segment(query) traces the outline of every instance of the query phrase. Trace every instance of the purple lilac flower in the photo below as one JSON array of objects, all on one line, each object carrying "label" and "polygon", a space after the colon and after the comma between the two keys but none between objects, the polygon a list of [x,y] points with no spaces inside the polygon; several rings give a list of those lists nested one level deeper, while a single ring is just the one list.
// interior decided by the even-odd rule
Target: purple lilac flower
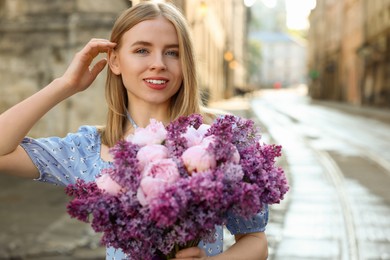
[{"label": "purple lilac flower", "polygon": [[129,142],[123,141],[119,141],[110,151],[114,156],[114,166],[115,174],[112,175],[113,180],[114,180],[120,185],[129,189],[129,190],[136,191],[139,185],[140,177],[140,173],[138,165],[138,160],[136,156],[140,148],[138,145]]},{"label": "purple lilac flower", "polygon": [[235,117],[231,116],[226,116],[217,119],[215,123],[211,126],[206,135],[209,136],[214,135],[215,143],[210,144],[209,149],[213,154],[214,152],[217,162],[222,163],[229,161],[235,149],[232,143],[233,137],[233,126],[235,121]]},{"label": "purple lilac flower", "polygon": [[244,147],[255,144],[255,143],[259,142],[260,138],[261,138],[260,129],[256,127],[255,128],[254,121],[247,119],[236,117],[237,121],[236,123],[236,127],[233,127],[234,135],[234,137],[233,142],[239,151],[241,151]]}]

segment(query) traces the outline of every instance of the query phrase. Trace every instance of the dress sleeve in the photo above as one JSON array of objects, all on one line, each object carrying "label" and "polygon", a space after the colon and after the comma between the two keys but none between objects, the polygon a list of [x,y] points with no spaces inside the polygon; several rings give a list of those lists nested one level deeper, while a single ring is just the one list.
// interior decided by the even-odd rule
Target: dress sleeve
[{"label": "dress sleeve", "polygon": [[242,218],[234,215],[235,214],[230,214],[228,217],[228,221],[226,226],[229,231],[234,235],[239,234],[243,234],[257,232],[264,232],[267,224],[268,222],[268,216],[269,212],[267,204],[265,204],[262,210],[257,214],[251,218],[247,219]]},{"label": "dress sleeve", "polygon": [[100,136],[95,127],[89,126],[83,126],[75,133],[69,133],[65,138],[56,137],[52,137],[35,139],[27,137],[23,139],[20,145],[24,148],[27,153],[40,172],[40,176],[37,180],[58,185],[67,185],[73,183],[80,178],[89,181],[93,180],[102,168],[99,162],[100,158]]}]

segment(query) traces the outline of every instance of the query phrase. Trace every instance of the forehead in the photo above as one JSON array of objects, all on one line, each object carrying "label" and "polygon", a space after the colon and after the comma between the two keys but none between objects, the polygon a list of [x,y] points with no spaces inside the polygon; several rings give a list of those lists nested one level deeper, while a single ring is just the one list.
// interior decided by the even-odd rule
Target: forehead
[{"label": "forehead", "polygon": [[152,42],[157,41],[166,43],[171,44],[178,44],[178,36],[176,30],[174,26],[170,21],[160,15],[158,18],[143,21],[137,24],[127,31],[123,36],[123,40],[132,42],[139,41],[143,41]]}]

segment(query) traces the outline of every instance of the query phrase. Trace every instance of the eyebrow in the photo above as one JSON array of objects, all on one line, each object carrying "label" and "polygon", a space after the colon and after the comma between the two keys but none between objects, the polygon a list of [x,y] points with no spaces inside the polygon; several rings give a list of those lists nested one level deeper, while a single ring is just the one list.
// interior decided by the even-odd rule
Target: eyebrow
[{"label": "eyebrow", "polygon": [[[153,44],[149,42],[145,41],[138,41],[134,42],[131,46],[133,46],[131,47],[139,45],[144,46],[152,46]],[[164,47],[166,48],[179,48],[179,44],[169,44]]]}]

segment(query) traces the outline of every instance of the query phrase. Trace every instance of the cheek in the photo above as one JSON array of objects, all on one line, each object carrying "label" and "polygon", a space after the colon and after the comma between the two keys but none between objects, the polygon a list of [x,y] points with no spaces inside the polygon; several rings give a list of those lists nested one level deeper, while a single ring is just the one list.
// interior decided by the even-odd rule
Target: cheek
[{"label": "cheek", "polygon": [[130,75],[135,74],[140,71],[141,71],[142,67],[142,63],[132,60],[126,60],[122,62],[121,63],[121,70],[122,74]]},{"label": "cheek", "polygon": [[183,75],[181,74],[179,74],[178,73],[176,82],[175,87],[175,92],[177,92],[179,90],[183,83]]},{"label": "cheek", "polygon": [[175,75],[177,78],[177,80],[180,86],[182,84],[184,77],[183,72],[181,68],[181,66],[177,66],[175,69]]},{"label": "cheek", "polygon": [[167,66],[171,72],[172,73],[177,77],[181,79],[183,78],[183,70],[181,64],[179,60],[168,60],[167,62]]},{"label": "cheek", "polygon": [[144,70],[147,65],[145,59],[141,59],[131,54],[124,51],[120,53],[119,58],[120,69],[122,74],[124,74],[129,75],[138,73],[143,70]]},{"label": "cheek", "polygon": [[140,77],[145,70],[144,66],[141,62],[133,61],[135,60],[129,61],[127,60],[126,62],[122,62],[121,65],[121,74],[122,80],[125,85],[125,86],[129,86],[129,83],[133,84],[137,82]]}]

